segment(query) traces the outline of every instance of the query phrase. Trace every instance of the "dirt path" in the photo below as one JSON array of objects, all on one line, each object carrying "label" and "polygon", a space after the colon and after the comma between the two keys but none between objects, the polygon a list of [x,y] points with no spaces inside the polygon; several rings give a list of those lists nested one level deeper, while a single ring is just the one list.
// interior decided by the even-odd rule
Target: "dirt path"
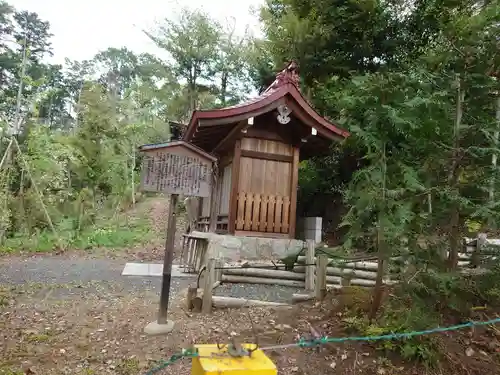
[{"label": "dirt path", "polygon": [[[126,261],[139,261],[160,262],[163,256],[163,238],[159,234],[157,240],[124,251],[100,250],[89,252],[69,252],[59,255],[0,258],[0,375],[44,374],[49,375],[143,375],[181,349],[196,344],[228,342],[228,334],[240,336],[243,341],[256,342],[256,336],[261,346],[297,343],[298,337],[310,337],[309,322],[324,336],[341,337],[346,335],[336,295],[320,303],[312,303],[278,310],[253,308],[249,309],[215,310],[210,314],[192,314],[184,310],[183,290],[194,280],[186,278],[173,278],[169,315],[176,324],[171,336],[151,337],[144,334],[143,328],[157,316],[160,277],[122,277],[121,273]],[[454,367],[445,366],[434,371],[396,359],[392,361],[376,350],[377,344],[355,342],[348,344],[328,344],[319,349],[293,347],[269,350],[267,354],[277,366],[279,375],[320,375],[333,374],[372,375],[435,374],[476,375],[499,373],[490,353],[477,347],[472,357],[464,357],[462,341],[476,342],[472,334],[487,337],[479,329],[472,332],[463,331],[445,345]],[[215,293],[250,298],[286,300],[293,289],[273,286],[225,285]],[[161,233],[165,224],[166,212],[166,199],[155,199],[137,208],[135,215],[150,215],[155,232]],[[155,374],[189,375],[191,362],[185,360],[165,368]],[[461,365],[466,362],[475,362],[466,368]]]}]

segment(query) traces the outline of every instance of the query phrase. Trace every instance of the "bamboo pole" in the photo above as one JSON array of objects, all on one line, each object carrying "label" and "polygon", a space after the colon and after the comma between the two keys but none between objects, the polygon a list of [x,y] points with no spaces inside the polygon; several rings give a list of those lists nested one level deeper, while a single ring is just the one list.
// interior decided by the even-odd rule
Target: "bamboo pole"
[{"label": "bamboo pole", "polygon": [[43,197],[39,190],[38,186],[32,175],[29,165],[24,157],[17,140],[14,136],[13,141],[17,149],[20,158],[29,177],[33,185],[35,192],[39,199],[47,221],[51,230],[56,238],[60,246],[60,250],[64,250],[64,247],[52,221],[50,215],[44,202]]},{"label": "bamboo pole", "polygon": [[8,144],[7,148],[6,148],[2,158],[0,162],[0,171],[2,170],[4,165],[7,160],[7,156],[9,155],[9,151],[12,146],[13,142],[13,138],[11,138],[9,143]]}]

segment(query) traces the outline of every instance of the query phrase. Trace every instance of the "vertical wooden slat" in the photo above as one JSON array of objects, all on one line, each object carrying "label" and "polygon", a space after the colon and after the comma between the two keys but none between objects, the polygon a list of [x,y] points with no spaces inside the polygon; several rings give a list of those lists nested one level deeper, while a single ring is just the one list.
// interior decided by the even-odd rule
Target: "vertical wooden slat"
[{"label": "vertical wooden slat", "polygon": [[231,183],[230,206],[228,222],[228,230],[229,234],[234,234],[235,230],[235,224],[238,206],[238,199],[237,195],[239,191],[239,175],[240,171],[241,151],[241,141],[237,140],[235,145],[233,161],[231,175]]},{"label": "vertical wooden slat", "polygon": [[298,178],[299,158],[299,148],[295,146],[293,151],[292,174],[291,184],[290,203],[290,217],[289,238],[295,238],[296,222],[297,195]]},{"label": "vertical wooden slat", "polygon": [[274,220],[274,232],[279,233],[281,232],[282,224],[282,211],[283,199],[280,195],[276,197],[276,202]]},{"label": "vertical wooden slat", "polygon": [[250,230],[252,226],[252,214],[253,198],[253,194],[251,193],[247,193],[246,196],[245,208],[244,225],[244,230]]},{"label": "vertical wooden slat", "polygon": [[262,195],[261,197],[260,210],[259,229],[262,233],[267,231],[267,214],[268,200],[268,196],[266,195]]},{"label": "vertical wooden slat", "polygon": [[257,231],[259,230],[260,210],[261,198],[260,194],[256,194],[254,195],[253,204],[252,227],[252,231]]},{"label": "vertical wooden slat", "polygon": [[245,212],[246,196],[246,192],[242,192],[238,194],[237,203],[237,215],[235,223],[235,226],[237,230],[242,230],[244,226],[245,222],[244,217],[245,219]]},{"label": "vertical wooden slat", "polygon": [[232,165],[227,165],[223,171],[221,195],[220,204],[220,210],[219,215],[229,215],[230,199],[231,189],[231,185]]},{"label": "vertical wooden slat", "polygon": [[276,199],[274,195],[269,195],[268,207],[267,224],[266,232],[274,232],[274,215],[275,211]]},{"label": "vertical wooden slat", "polygon": [[289,212],[290,214],[290,198],[286,196],[284,198],[283,196],[282,223],[282,227],[281,229],[282,233],[288,233],[289,229],[289,225],[290,217]]}]

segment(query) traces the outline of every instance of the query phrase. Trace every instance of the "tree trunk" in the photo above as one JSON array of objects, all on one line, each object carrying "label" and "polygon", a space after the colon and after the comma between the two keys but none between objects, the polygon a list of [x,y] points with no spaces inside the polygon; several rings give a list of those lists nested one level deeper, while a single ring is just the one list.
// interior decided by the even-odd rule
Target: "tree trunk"
[{"label": "tree trunk", "polygon": [[[498,156],[495,151],[492,156],[492,163],[491,161],[493,171],[491,181],[490,180],[489,197],[490,203],[494,202],[495,188],[495,184],[497,172],[497,162]],[[496,128],[493,139],[493,144],[494,148],[498,147],[498,143],[500,135],[500,93],[497,93],[497,97],[496,120]]]},{"label": "tree trunk", "polygon": [[460,129],[463,113],[463,105],[465,93],[461,85],[461,80],[459,75],[457,74],[456,80],[457,86],[457,93],[456,114],[454,131],[453,148],[452,154],[451,167],[448,178],[448,183],[450,188],[450,192],[454,194],[453,201],[450,212],[450,224],[448,236],[450,250],[448,260],[450,270],[451,269],[456,269],[458,262],[458,256],[459,248],[461,243],[460,238],[460,207],[455,197],[459,194],[458,184],[460,171]]},{"label": "tree trunk", "polygon": [[132,159],[131,178],[131,185],[132,193],[131,191],[132,197],[132,205],[134,209],[135,207],[136,202],[135,199],[135,171],[136,157],[135,148],[133,145],[132,150]]},{"label": "tree trunk", "polygon": [[226,105],[227,86],[228,84],[228,73],[229,72],[225,71],[222,74],[221,85],[221,89],[220,96],[221,104],[224,108]]},{"label": "tree trunk", "polygon": [[377,245],[378,263],[375,287],[373,293],[373,298],[369,318],[370,322],[377,317],[376,316],[381,306],[384,292],[384,285],[383,281],[386,271],[388,259],[383,226],[381,218],[385,213],[386,209],[386,184],[387,164],[385,148],[387,145],[383,144],[382,167],[383,178],[382,183],[382,195],[379,208],[379,214],[377,234]]}]

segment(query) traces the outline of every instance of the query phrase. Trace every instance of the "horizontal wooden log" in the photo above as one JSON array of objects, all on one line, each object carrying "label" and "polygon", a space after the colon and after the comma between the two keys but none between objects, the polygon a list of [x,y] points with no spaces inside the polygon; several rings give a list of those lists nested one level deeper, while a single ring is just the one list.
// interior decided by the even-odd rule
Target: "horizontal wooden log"
[{"label": "horizontal wooden log", "polygon": [[[345,275],[361,279],[368,279],[372,280],[376,279],[376,272],[359,270],[351,268],[346,268],[344,269],[336,267],[327,267],[327,275],[337,276],[341,276]],[[296,265],[294,268],[294,272],[305,273],[306,266]]]},{"label": "horizontal wooden log", "polygon": [[353,286],[363,286],[370,287],[375,285],[375,280],[361,279],[353,279],[350,281],[350,285]]},{"label": "horizontal wooden log", "polygon": [[271,278],[255,277],[246,276],[226,275],[222,275],[222,282],[239,283],[250,283],[257,284],[276,285],[287,286],[301,288],[305,288],[305,281],[294,280],[276,279]]},{"label": "horizontal wooden log", "polygon": [[243,268],[239,269],[223,269],[223,275],[251,276],[252,277],[262,277],[275,278],[289,280],[298,280],[302,281],[305,279],[305,275],[298,273],[290,271],[278,270],[269,269],[249,268]]},{"label": "horizontal wooden log", "polygon": [[239,308],[248,306],[277,307],[286,307],[291,305],[284,303],[256,300],[252,300],[243,298],[239,298],[220,296],[213,296],[212,301],[213,305],[217,308]]},{"label": "horizontal wooden log", "polygon": [[[336,266],[328,268],[350,269],[354,269],[362,271],[373,272],[377,270],[378,261],[363,261],[342,263],[339,259],[329,258],[329,260]],[[459,260],[464,261],[470,260],[470,254],[461,252],[462,253],[458,253]],[[297,264],[301,265],[305,263],[305,256],[299,256],[297,260]],[[394,261],[403,258],[399,257],[392,257],[391,260]],[[468,262],[461,264],[464,265],[468,265]],[[471,252],[473,251],[471,247]],[[316,258],[313,259],[316,261]]]},{"label": "horizontal wooden log", "polygon": [[[338,262],[339,263],[334,265],[341,268],[350,268],[362,270],[372,271],[376,271],[377,269],[377,262],[373,262],[363,261],[355,262],[341,263],[341,259],[337,259],[329,258],[330,261],[334,263]],[[297,260],[297,263],[302,264],[306,263],[305,262],[305,256],[299,256]],[[313,260],[316,261],[316,258]]]},{"label": "horizontal wooden log", "polygon": [[311,300],[315,298],[313,294],[298,294],[294,293],[292,296],[292,303],[295,303],[307,301]]},{"label": "horizontal wooden log", "polygon": [[[500,246],[500,239],[496,239],[488,238],[486,240],[486,245],[495,246]],[[465,238],[467,245],[471,244],[475,245],[477,240],[477,238]]]},{"label": "horizontal wooden log", "polygon": [[[290,286],[294,286],[301,287],[303,281],[305,281],[305,273],[287,271],[249,268],[245,268],[243,269],[227,269],[223,275],[222,281],[229,282],[244,282],[242,278],[250,278],[249,283],[268,284],[272,285],[276,279],[280,284],[277,285]],[[341,278],[337,276],[327,276],[327,283],[336,284],[340,284]],[[287,281],[295,281],[299,283],[290,283]],[[256,279],[265,279],[263,280],[254,280]]]},{"label": "horizontal wooden log", "polygon": [[[233,274],[229,275],[222,274],[222,282],[239,283],[248,283],[270,285],[277,285],[301,288],[305,287],[305,273],[297,273],[286,271],[268,270],[245,268],[246,269],[231,270]],[[354,286],[365,286],[370,287],[375,285],[375,280],[359,278],[354,278],[350,280],[350,284]],[[342,278],[339,276],[327,276],[327,284],[332,285],[340,285]],[[286,272],[294,274],[295,280],[286,279],[282,279],[277,276],[281,272]],[[394,282],[387,279],[386,284],[391,284]],[[242,274],[238,274],[238,272],[242,272]]]}]

